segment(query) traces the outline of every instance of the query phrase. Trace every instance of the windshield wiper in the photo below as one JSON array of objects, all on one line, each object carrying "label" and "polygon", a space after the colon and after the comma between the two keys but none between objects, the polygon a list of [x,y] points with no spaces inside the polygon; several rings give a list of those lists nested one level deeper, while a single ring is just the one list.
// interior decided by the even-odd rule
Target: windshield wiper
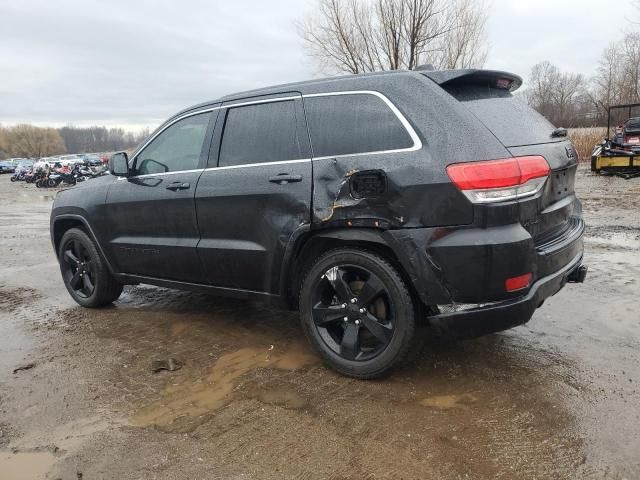
[{"label": "windshield wiper", "polygon": [[566,137],[567,135],[567,131],[565,128],[559,127],[561,128],[556,128],[551,134],[551,138]]}]

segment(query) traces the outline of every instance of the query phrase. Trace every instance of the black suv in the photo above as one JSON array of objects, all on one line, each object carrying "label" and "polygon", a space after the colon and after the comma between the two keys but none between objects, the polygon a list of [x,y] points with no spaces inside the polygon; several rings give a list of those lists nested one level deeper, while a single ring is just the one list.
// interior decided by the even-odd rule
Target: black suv
[{"label": "black suv", "polygon": [[186,109],[163,123],[130,158],[122,152],[111,157],[109,175],[58,193],[51,215],[51,235],[66,287],[80,306],[99,307],[118,299],[124,285],[141,283],[269,301],[300,310],[303,328],[313,346],[330,366],[346,375],[363,378],[379,376],[398,363],[410,349],[417,320],[425,318],[434,325],[462,327],[474,335],[507,329],[528,322],[536,308],[568,282],[584,280],[581,206],[573,191],[578,157],[571,143],[556,134],[552,125],[510,93],[521,85],[521,79],[510,73],[479,70],[407,71],[357,75],[280,86],[234,95]]}]

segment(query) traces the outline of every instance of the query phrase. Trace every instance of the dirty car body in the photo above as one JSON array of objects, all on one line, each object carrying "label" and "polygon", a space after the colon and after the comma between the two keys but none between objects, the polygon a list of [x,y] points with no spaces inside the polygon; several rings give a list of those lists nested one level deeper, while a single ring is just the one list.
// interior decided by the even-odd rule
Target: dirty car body
[{"label": "dirty car body", "polygon": [[[336,249],[353,247],[373,253],[390,265],[406,285],[417,312],[435,325],[462,326],[473,335],[497,331],[527,322],[539,305],[567,282],[584,280],[581,206],[573,191],[578,156],[568,140],[551,136],[555,127],[511,94],[522,83],[518,76],[502,72],[475,70],[397,72],[359,75],[285,85],[234,95],[184,110],[167,121],[127,160],[127,170],[60,193],[51,214],[51,236],[58,256],[66,230],[81,228],[95,244],[113,279],[121,284],[144,283],[271,301],[298,309],[305,280],[317,259]],[[334,298],[326,308],[344,307],[346,325],[358,316]],[[357,375],[357,358],[370,358],[358,352],[344,373]],[[324,332],[324,339],[336,338]]]}]

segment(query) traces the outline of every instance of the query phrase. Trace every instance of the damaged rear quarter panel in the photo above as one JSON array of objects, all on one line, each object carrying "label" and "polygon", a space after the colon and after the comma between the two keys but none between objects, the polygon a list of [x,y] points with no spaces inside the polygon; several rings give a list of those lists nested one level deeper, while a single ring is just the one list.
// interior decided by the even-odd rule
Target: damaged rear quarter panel
[{"label": "damaged rear quarter panel", "polygon": [[[446,173],[446,166],[451,163],[508,157],[509,153],[500,142],[457,101],[435,83],[420,74],[409,72],[405,74],[383,75],[355,81],[346,79],[335,82],[336,90],[371,90],[381,93],[391,101],[414,129],[423,147],[416,150],[368,153],[313,159],[314,184],[312,206],[312,229],[338,227],[372,227],[381,229],[388,245],[392,248],[425,304],[451,301],[451,293],[434,258],[429,253],[429,245],[437,227],[470,225],[474,219],[473,206],[451,182]],[[382,195],[358,198],[353,195],[351,185],[354,176],[381,170],[385,176],[386,189]]]},{"label": "damaged rear quarter panel", "polygon": [[[430,80],[421,75],[409,72],[405,75],[384,75],[358,80],[356,89],[348,79],[336,81],[336,91],[345,90],[374,91],[382,94],[393,103],[414,129],[422,144],[422,149],[414,150],[339,155],[334,158],[319,158],[313,160],[314,180],[312,223],[315,228],[342,226],[349,222],[364,220],[379,221],[386,228],[410,228],[470,224],[473,219],[473,208],[463,195],[452,185],[446,173],[446,166],[451,163],[483,159],[505,158],[509,154],[488,130],[451,96]],[[352,195],[350,183],[355,173],[361,174],[370,171],[383,171],[386,176],[386,190],[382,196],[356,198]],[[308,126],[312,129],[323,129],[323,123]],[[325,119],[325,123],[340,121],[339,117]],[[346,122],[342,129],[349,131],[350,127]],[[312,149],[314,135],[311,130]]]}]

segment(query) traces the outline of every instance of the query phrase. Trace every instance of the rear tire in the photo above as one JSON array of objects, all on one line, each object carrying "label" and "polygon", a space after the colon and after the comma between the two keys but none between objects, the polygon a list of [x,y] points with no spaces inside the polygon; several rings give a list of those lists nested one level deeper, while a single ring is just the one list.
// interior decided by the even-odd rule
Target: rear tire
[{"label": "rear tire", "polygon": [[89,308],[101,307],[110,304],[119,297],[123,289],[123,284],[119,282],[111,275],[105,262],[92,239],[82,230],[78,228],[73,228],[66,231],[60,242],[58,258],[64,283],[71,296],[79,305]]},{"label": "rear tire", "polygon": [[413,344],[416,318],[416,306],[406,284],[395,268],[381,256],[365,250],[350,248],[341,248],[327,252],[318,259],[309,270],[303,282],[299,299],[302,327],[311,344],[329,367],[344,375],[362,379],[370,379],[384,375],[403,361]]}]

